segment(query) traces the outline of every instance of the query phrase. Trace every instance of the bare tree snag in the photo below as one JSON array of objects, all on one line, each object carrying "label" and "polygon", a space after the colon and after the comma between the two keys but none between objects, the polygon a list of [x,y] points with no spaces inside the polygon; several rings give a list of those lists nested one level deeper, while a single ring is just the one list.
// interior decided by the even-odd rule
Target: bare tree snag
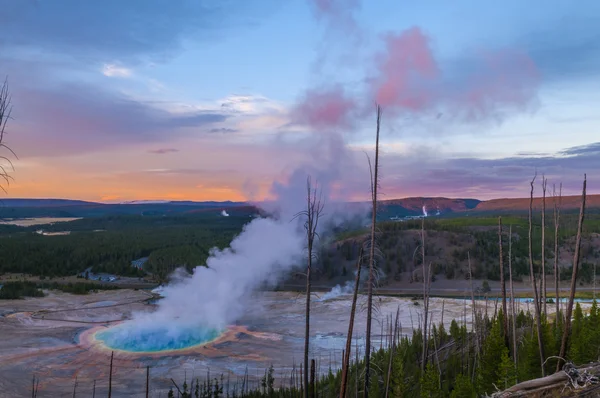
[{"label": "bare tree snag", "polygon": [[361,269],[363,257],[363,247],[361,247],[357,263],[357,271],[353,296],[348,332],[342,367],[342,378],[340,392],[340,398],[345,398],[346,394],[346,390],[350,360],[351,350],[351,346],[353,331],[356,308],[358,289],[359,291]]},{"label": "bare tree snag", "polygon": [[542,200],[542,212],[541,241],[541,283],[540,290],[541,288],[542,311],[542,315],[547,315],[547,291],[546,286],[545,263],[545,231],[546,227],[545,223],[546,207],[546,202],[547,180],[544,175],[542,177],[542,191],[543,195]]},{"label": "bare tree snag", "polygon": [[399,307],[398,305],[394,326],[393,333],[390,326],[390,332],[392,332],[393,337],[393,342],[392,340],[391,345],[389,348],[390,352],[390,356],[388,366],[386,382],[385,394],[385,398],[389,398],[390,380],[392,369],[393,357],[394,357],[396,345],[396,336],[398,332],[399,316]]},{"label": "bare tree snag", "polygon": [[582,195],[582,200],[580,210],[574,256],[569,300],[566,309],[564,327],[559,356],[562,359],[558,359],[556,371],[560,371],[562,363],[566,353],[571,324],[571,320],[577,280],[580,257],[581,243],[581,238],[583,227],[585,213],[586,199],[586,193],[587,179],[585,174],[584,177]]},{"label": "bare tree snag", "polygon": [[423,305],[424,309],[423,336],[423,344],[421,366],[421,370],[424,371],[426,366],[427,359],[428,353],[428,343],[427,339],[428,333],[428,303],[427,294],[428,282],[429,276],[427,275],[425,261],[425,242],[424,221],[423,217],[421,228],[421,244],[423,276]]},{"label": "bare tree snag", "polygon": [[309,376],[308,369],[309,365],[308,360],[309,354],[310,332],[310,309],[311,287],[311,274],[313,255],[313,250],[314,240],[317,235],[317,230],[318,222],[323,210],[324,205],[321,200],[321,197],[317,198],[317,188],[313,187],[310,176],[307,179],[307,209],[298,213],[293,218],[302,217],[306,220],[304,226],[307,236],[307,257],[306,290],[305,335],[304,358],[304,384],[305,388],[304,393],[305,398],[309,398]]},{"label": "bare tree snag", "polygon": [[504,319],[503,320],[503,327],[505,343],[507,347],[509,346],[508,315],[507,308],[506,287],[504,275],[503,249],[502,232],[502,219],[500,216],[498,219],[498,226],[499,248],[499,257],[500,277],[502,300],[502,307]]},{"label": "bare tree snag", "polygon": [[[0,148],[3,148],[9,151],[13,156],[17,157],[10,147],[7,146],[5,142],[5,137],[7,133],[6,129],[7,121],[11,118],[12,106],[7,79],[5,80],[0,89]],[[0,178],[5,181],[0,183],[0,189],[6,193],[6,189],[13,179],[5,165],[0,164]],[[10,159],[5,156],[0,156],[0,160],[7,163],[11,170],[14,171],[14,167]]]},{"label": "bare tree snag", "polygon": [[377,190],[378,186],[379,152],[379,143],[381,112],[381,108],[378,104],[376,108],[377,115],[375,157],[375,163],[371,178],[372,208],[371,236],[370,243],[368,292],[366,338],[365,349],[365,371],[364,394],[364,398],[368,398],[370,383],[370,364],[371,344],[372,302],[374,278],[375,248],[376,217],[377,213]]},{"label": "bare tree snag", "polygon": [[516,336],[516,317],[515,304],[513,283],[512,270],[512,224],[509,227],[509,242],[508,265],[509,269],[510,289],[511,300],[512,330],[513,353],[513,357],[515,368],[516,370],[517,364],[517,353],[518,355]]},{"label": "bare tree snag", "polygon": [[555,184],[553,187],[554,216],[554,233],[555,237],[554,244],[554,272],[555,294],[556,316],[558,317],[560,313],[560,306],[559,285],[560,285],[558,265],[559,253],[559,232],[560,216],[562,197],[562,182],[560,185],[558,202],[557,204]]},{"label": "bare tree snag", "polygon": [[111,398],[112,394],[112,380],[113,366],[113,362],[114,352],[115,351],[111,352],[110,368],[109,373],[109,383],[108,398]]},{"label": "bare tree snag", "polygon": [[541,362],[541,368],[542,376],[545,376],[544,365],[545,360],[542,331],[541,318],[541,308],[536,283],[536,278],[534,270],[532,238],[532,226],[533,222],[532,218],[533,206],[534,183],[537,176],[537,173],[533,178],[530,184],[531,188],[529,210],[529,255],[530,275],[534,297],[534,301],[536,317],[537,334],[538,344]]},{"label": "bare tree snag", "polygon": [[[479,340],[481,336],[480,332],[479,323],[479,317],[477,313],[475,301],[474,296],[473,279],[471,263],[470,256],[470,252],[467,252],[469,272],[469,276],[471,292],[472,312],[473,321],[472,323],[475,330],[474,332],[475,344],[476,351],[475,354],[475,362],[476,360],[480,353],[480,347]],[[472,382],[475,378],[475,363],[472,370]],[[465,325],[466,323],[466,313],[465,315]],[[467,362],[469,365],[468,357]]]}]

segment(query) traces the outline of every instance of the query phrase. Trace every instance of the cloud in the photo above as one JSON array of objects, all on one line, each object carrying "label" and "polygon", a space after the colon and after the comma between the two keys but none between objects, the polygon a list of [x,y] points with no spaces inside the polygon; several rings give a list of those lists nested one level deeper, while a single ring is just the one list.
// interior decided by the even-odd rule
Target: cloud
[{"label": "cloud", "polygon": [[294,107],[291,111],[291,115],[292,123],[304,124],[316,129],[338,127],[347,127],[351,124],[350,115],[358,107],[354,100],[348,97],[341,86],[336,86],[330,89],[314,90],[308,90],[303,97]]},{"label": "cloud", "polygon": [[75,0],[57,0],[50,3],[43,1],[35,2],[16,0],[9,0],[3,3],[2,30],[0,34],[0,41],[9,46],[40,48],[51,53],[70,54],[76,57],[100,60],[104,61],[106,53],[117,59],[134,61],[144,57],[152,57],[156,62],[175,54],[181,49],[183,41],[191,36],[203,40],[212,40],[233,26],[252,23],[259,17],[268,14],[272,1],[262,2],[250,1],[241,3],[230,0],[216,2],[185,0],[174,2],[163,0],[146,0],[143,8],[134,3],[117,0],[82,2]]},{"label": "cloud", "polygon": [[413,111],[420,110],[433,101],[433,93],[428,85],[439,76],[439,69],[429,46],[429,40],[419,28],[412,28],[399,34],[390,34],[385,38],[386,46],[386,52],[377,55],[380,77],[374,81],[374,97],[377,102],[384,107],[395,107]]},{"label": "cloud", "polygon": [[13,137],[16,147],[23,156],[52,156],[95,151],[124,145],[165,142],[186,135],[187,129],[207,127],[215,123],[225,121],[229,116],[215,111],[201,110],[173,113],[153,104],[134,100],[125,96],[106,91],[90,85],[69,83],[50,88],[30,88],[18,86],[13,89],[14,112],[15,122],[12,128],[19,131]]},{"label": "cloud", "polygon": [[[442,58],[433,51],[430,39],[421,28],[416,26],[399,32],[391,32],[381,36],[383,48],[371,54],[370,59],[361,69],[364,84],[351,91],[339,81],[330,81],[328,86],[308,89],[292,110],[292,121],[316,128],[348,128],[357,124],[359,120],[372,112],[373,102],[378,102],[383,108],[385,116],[396,119],[400,117],[444,119],[437,125],[470,123],[474,124],[501,123],[509,116],[536,109],[538,92],[541,82],[540,73],[531,58],[517,47],[491,47],[465,51],[451,58]],[[321,5],[324,12],[332,6],[328,0]]]},{"label": "cloud", "polygon": [[158,148],[160,149],[151,150],[147,151],[150,153],[157,154],[161,154],[174,153],[179,152],[179,150],[174,148]]},{"label": "cloud", "polygon": [[128,69],[122,66],[120,66],[113,64],[105,64],[102,68],[102,73],[104,76],[111,77],[129,77],[133,74],[132,73],[131,69]]},{"label": "cloud", "polygon": [[174,117],[172,117],[165,121],[165,125],[169,127],[195,127],[224,121],[230,116],[223,114],[208,112],[204,112],[200,111],[195,114],[189,115],[181,115]]},{"label": "cloud", "polygon": [[108,77],[120,77],[124,78],[129,77],[132,75],[132,70],[124,67],[113,64],[104,64],[102,71],[103,75],[104,75]]},{"label": "cloud", "polygon": [[564,150],[560,153],[567,156],[582,156],[580,155],[590,156],[594,155],[599,156],[600,154],[600,141],[595,143],[591,143],[587,145],[572,147]]},{"label": "cloud", "polygon": [[527,109],[535,101],[540,82],[539,74],[533,62],[526,54],[514,49],[492,49],[486,48],[476,52],[465,54],[457,65],[437,60],[430,46],[430,40],[417,26],[397,34],[388,34],[385,38],[385,50],[376,56],[378,74],[371,80],[371,91],[375,100],[381,104],[388,114],[398,114],[428,112],[443,112],[445,117],[460,122],[484,122],[491,119],[500,121],[509,114]]},{"label": "cloud", "polygon": [[207,131],[210,133],[235,133],[239,131],[240,130],[229,128],[213,128]]},{"label": "cloud", "polygon": [[[485,159],[470,157],[443,159],[433,150],[425,150],[413,155],[394,155],[384,156],[382,160],[384,178],[381,190],[391,197],[418,195],[430,196],[435,195],[454,197],[473,197],[484,199],[503,197],[528,197],[529,181],[537,171],[538,175],[545,174],[550,184],[562,182],[566,194],[576,194],[580,193],[582,176],[587,172],[589,187],[600,185],[600,178],[592,176],[589,172],[600,168],[600,157],[597,152],[582,150],[582,147],[568,148],[553,155],[539,156],[515,156],[496,159]],[[600,148],[600,142],[586,146],[590,148]]]}]

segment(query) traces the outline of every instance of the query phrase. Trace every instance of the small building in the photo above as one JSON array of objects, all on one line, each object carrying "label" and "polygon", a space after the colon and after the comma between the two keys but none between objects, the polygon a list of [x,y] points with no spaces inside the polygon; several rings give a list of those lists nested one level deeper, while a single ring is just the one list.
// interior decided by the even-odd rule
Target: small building
[{"label": "small building", "polygon": [[143,267],[148,260],[148,257],[144,257],[139,259],[138,259],[131,262],[131,266],[141,270],[143,269]]}]

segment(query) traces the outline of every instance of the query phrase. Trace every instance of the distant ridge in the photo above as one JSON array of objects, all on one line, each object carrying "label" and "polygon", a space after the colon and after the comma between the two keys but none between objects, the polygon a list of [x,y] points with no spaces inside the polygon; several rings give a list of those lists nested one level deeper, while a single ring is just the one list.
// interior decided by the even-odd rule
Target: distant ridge
[{"label": "distant ridge", "polygon": [[[219,213],[223,210],[238,209],[247,212],[250,207],[254,209],[261,204],[256,204],[245,202],[223,201],[208,201],[202,202],[186,201],[142,200],[119,203],[102,203],[78,200],[62,199],[40,199],[13,198],[0,200],[0,218],[59,217],[97,217],[109,215],[168,215],[214,211]],[[382,219],[391,219],[420,216],[426,211],[428,216],[436,216],[487,213],[515,213],[526,212],[529,207],[529,198],[513,198],[495,199],[484,201],[468,198],[424,197],[410,197],[408,198],[381,200],[378,215]],[[566,211],[579,209],[581,199],[579,195],[572,195],[562,197],[562,209]],[[600,194],[587,195],[587,209],[600,209]],[[350,213],[355,206],[364,207],[368,202],[349,202],[347,208]],[[534,208],[539,211],[541,207],[541,198],[537,197],[534,200]],[[552,196],[546,198],[548,210],[552,209]]]},{"label": "distant ridge", "polygon": [[0,206],[7,207],[46,207],[69,206],[92,205],[103,205],[100,203],[86,201],[65,199],[39,199],[17,198],[8,198],[6,199],[0,199]]},{"label": "distant ridge", "polygon": [[[492,199],[487,201],[483,201],[478,204],[475,209],[477,211],[521,211],[528,210],[530,199],[528,198],[505,198],[503,199]],[[581,195],[561,196],[561,206],[563,210],[570,210],[579,209],[581,205]],[[586,195],[586,208],[600,208],[600,194]],[[538,197],[534,197],[533,203],[533,207],[539,210],[542,206],[542,198]],[[553,197],[548,195],[546,198],[546,207],[551,210],[553,207]]]},{"label": "distant ridge", "polygon": [[98,206],[132,205],[161,204],[186,205],[222,206],[239,205],[246,205],[246,202],[221,201],[181,201],[159,200],[137,200],[112,203],[107,203],[66,199],[54,199],[50,198],[46,199],[14,198],[8,198],[6,199],[0,199],[0,206],[9,207],[45,207],[68,206],[93,205]]},{"label": "distant ridge", "polygon": [[167,201],[145,200],[120,203],[102,203],[63,199],[5,199],[0,201],[0,218],[66,217],[98,217],[110,215],[139,215],[148,216],[181,214],[213,209],[220,213],[220,210],[247,207],[248,203],[227,201],[222,202],[212,201],[203,202],[183,201]]}]

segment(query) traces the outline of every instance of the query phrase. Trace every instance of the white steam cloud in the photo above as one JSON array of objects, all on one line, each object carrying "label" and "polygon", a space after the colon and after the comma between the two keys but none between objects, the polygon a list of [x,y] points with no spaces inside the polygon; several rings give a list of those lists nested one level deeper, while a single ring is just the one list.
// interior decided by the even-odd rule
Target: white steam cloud
[{"label": "white steam cloud", "polygon": [[[302,219],[293,220],[295,214],[306,207],[307,176],[309,176],[322,192],[326,211],[319,223],[322,228],[356,216],[360,212],[364,212],[364,207],[341,208],[329,200],[335,186],[339,198],[339,187],[352,186],[346,177],[357,178],[343,141],[336,135],[325,135],[330,139],[324,140],[321,134],[314,143],[316,149],[310,151],[310,157],[318,156],[320,162],[310,162],[311,166],[297,169],[289,177],[285,183],[274,183],[272,191],[277,200],[269,210],[276,215],[271,218],[256,217],[244,227],[242,231],[231,243],[230,247],[223,250],[213,249],[205,265],[196,267],[191,276],[173,278],[170,284],[160,289],[164,298],[159,301],[156,311],[149,313],[136,313],[131,320],[113,330],[111,341],[121,340],[144,345],[149,338],[163,340],[163,346],[176,346],[178,339],[188,339],[191,330],[223,329],[235,322],[243,314],[248,294],[265,284],[274,285],[295,266],[305,267],[305,233]],[[368,179],[362,182],[368,188]]]},{"label": "white steam cloud", "polygon": [[354,286],[355,282],[351,281],[347,281],[343,286],[339,285],[339,284],[334,287],[330,291],[326,293],[316,301],[320,302],[325,301],[345,295],[348,295],[353,293]]},{"label": "white steam cloud", "polygon": [[428,216],[427,209],[425,205],[424,204],[422,208],[423,216],[426,217]]},{"label": "white steam cloud", "polygon": [[225,217],[229,217],[229,215],[226,210],[222,210],[221,213],[221,215]]}]

